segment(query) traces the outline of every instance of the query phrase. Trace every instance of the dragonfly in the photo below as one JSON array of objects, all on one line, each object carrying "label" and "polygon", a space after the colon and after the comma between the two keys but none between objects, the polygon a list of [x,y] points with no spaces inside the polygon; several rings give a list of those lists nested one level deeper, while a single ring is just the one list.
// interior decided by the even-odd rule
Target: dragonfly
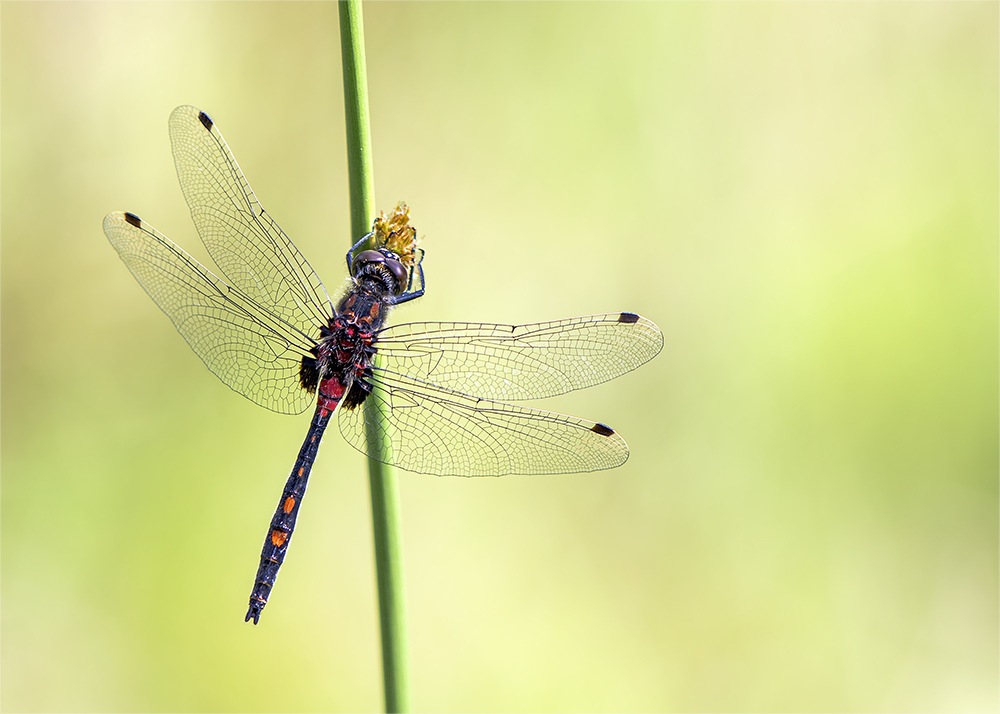
[{"label": "dragonfly", "polygon": [[279,413],[298,414],[313,406],[313,418],[267,530],[245,620],[258,623],[286,555],[322,436],[335,414],[346,442],[370,458],[408,471],[441,475],[486,476],[588,472],[621,466],[630,455],[624,438],[605,424],[510,403],[549,397],[609,381],[653,359],[661,350],[664,336],[652,321],[629,311],[518,325],[448,322],[416,322],[386,326],[391,309],[425,294],[423,254],[403,203],[389,217],[383,213],[346,254],[349,281],[336,306],[307,260],[261,205],[214,121],[197,107],[180,106],[169,117],[169,131],[177,175],[195,226],[221,278],[133,212],[112,212],[103,220],[104,233],[129,270],[209,369],[228,387],[259,405]]}]

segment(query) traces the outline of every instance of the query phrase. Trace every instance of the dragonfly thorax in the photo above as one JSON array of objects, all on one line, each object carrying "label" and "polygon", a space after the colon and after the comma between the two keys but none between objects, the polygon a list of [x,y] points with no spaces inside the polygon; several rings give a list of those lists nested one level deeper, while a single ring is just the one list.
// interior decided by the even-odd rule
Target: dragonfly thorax
[{"label": "dragonfly thorax", "polygon": [[356,280],[353,288],[341,301],[335,314],[321,331],[320,338],[309,355],[302,358],[299,374],[301,387],[314,394],[318,385],[335,376],[341,384],[350,389],[343,405],[349,409],[363,402],[370,390],[365,380],[370,371],[375,351],[373,344],[374,336],[381,328],[391,306],[385,294],[380,290],[377,281],[366,279]]}]

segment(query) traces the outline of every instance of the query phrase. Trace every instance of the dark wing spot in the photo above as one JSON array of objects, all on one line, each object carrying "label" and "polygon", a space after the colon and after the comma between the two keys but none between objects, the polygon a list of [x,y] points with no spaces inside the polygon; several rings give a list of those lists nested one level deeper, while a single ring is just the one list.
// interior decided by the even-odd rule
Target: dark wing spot
[{"label": "dark wing spot", "polygon": [[138,228],[141,227],[141,219],[136,215],[127,211],[124,216],[126,222]]},{"label": "dark wing spot", "polygon": [[599,435],[607,437],[612,435],[615,433],[613,429],[601,423],[595,423],[591,430]]},{"label": "dark wing spot", "polygon": [[636,323],[639,319],[639,315],[632,313],[624,312],[620,314],[618,321],[621,323],[630,324]]},{"label": "dark wing spot", "polygon": [[198,117],[200,121],[206,129],[206,130],[211,131],[213,124],[213,122],[209,116],[204,112],[200,112]]}]

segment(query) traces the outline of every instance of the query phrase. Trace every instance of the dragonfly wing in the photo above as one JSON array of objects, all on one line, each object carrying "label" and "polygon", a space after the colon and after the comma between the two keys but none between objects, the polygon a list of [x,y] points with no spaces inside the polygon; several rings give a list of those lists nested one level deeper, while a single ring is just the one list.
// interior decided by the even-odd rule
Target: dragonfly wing
[{"label": "dragonfly wing", "polygon": [[194,351],[226,385],[260,405],[280,413],[300,413],[315,399],[299,385],[299,367],[302,356],[309,354],[316,343],[295,326],[282,321],[241,291],[226,284],[166,237],[132,214],[116,212],[105,217],[104,230],[109,240],[138,282],[169,318]]},{"label": "dragonfly wing", "polygon": [[[400,374],[376,368],[368,381],[374,388],[367,401],[373,402],[374,408],[363,405],[350,410],[342,409],[339,421],[342,434],[353,447],[372,458],[410,471],[441,475],[488,476],[585,472],[613,468],[627,461],[628,447],[624,440],[609,427],[582,419],[474,397]],[[377,438],[367,439],[369,430]],[[369,419],[370,410],[378,413]]]},{"label": "dragonfly wing", "polygon": [[649,319],[630,313],[612,313],[523,325],[506,325],[463,323],[414,323],[391,326],[378,333],[376,345],[383,367],[445,388],[478,395],[494,400],[513,401],[550,397],[605,382],[632,370],[650,360],[663,348],[663,337],[658,327]]},{"label": "dragonfly wing", "polygon": [[309,324],[324,324],[334,311],[328,295],[321,281],[302,254],[261,206],[218,128],[205,113],[192,106],[179,106],[170,115],[169,126],[173,153],[179,181],[198,231],[208,251],[229,283],[285,321],[302,329]]}]

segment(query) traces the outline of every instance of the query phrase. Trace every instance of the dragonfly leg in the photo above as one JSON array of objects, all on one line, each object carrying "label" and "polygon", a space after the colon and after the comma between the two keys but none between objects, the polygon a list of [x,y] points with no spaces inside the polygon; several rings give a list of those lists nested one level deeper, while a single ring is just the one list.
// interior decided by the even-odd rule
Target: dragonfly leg
[{"label": "dragonfly leg", "polygon": [[372,237],[373,233],[370,232],[357,241],[346,254],[346,258],[348,273],[352,275],[352,268],[354,253],[356,250],[364,244]]},{"label": "dragonfly leg", "polygon": [[[392,298],[391,303],[394,305],[398,305],[420,297],[424,294],[425,289],[424,276],[422,265],[423,255],[423,251],[421,250],[420,258],[416,266],[416,271],[411,271],[410,282],[406,292],[399,296]],[[420,287],[418,290],[413,290],[412,287],[414,276],[414,272],[419,273]]]}]

